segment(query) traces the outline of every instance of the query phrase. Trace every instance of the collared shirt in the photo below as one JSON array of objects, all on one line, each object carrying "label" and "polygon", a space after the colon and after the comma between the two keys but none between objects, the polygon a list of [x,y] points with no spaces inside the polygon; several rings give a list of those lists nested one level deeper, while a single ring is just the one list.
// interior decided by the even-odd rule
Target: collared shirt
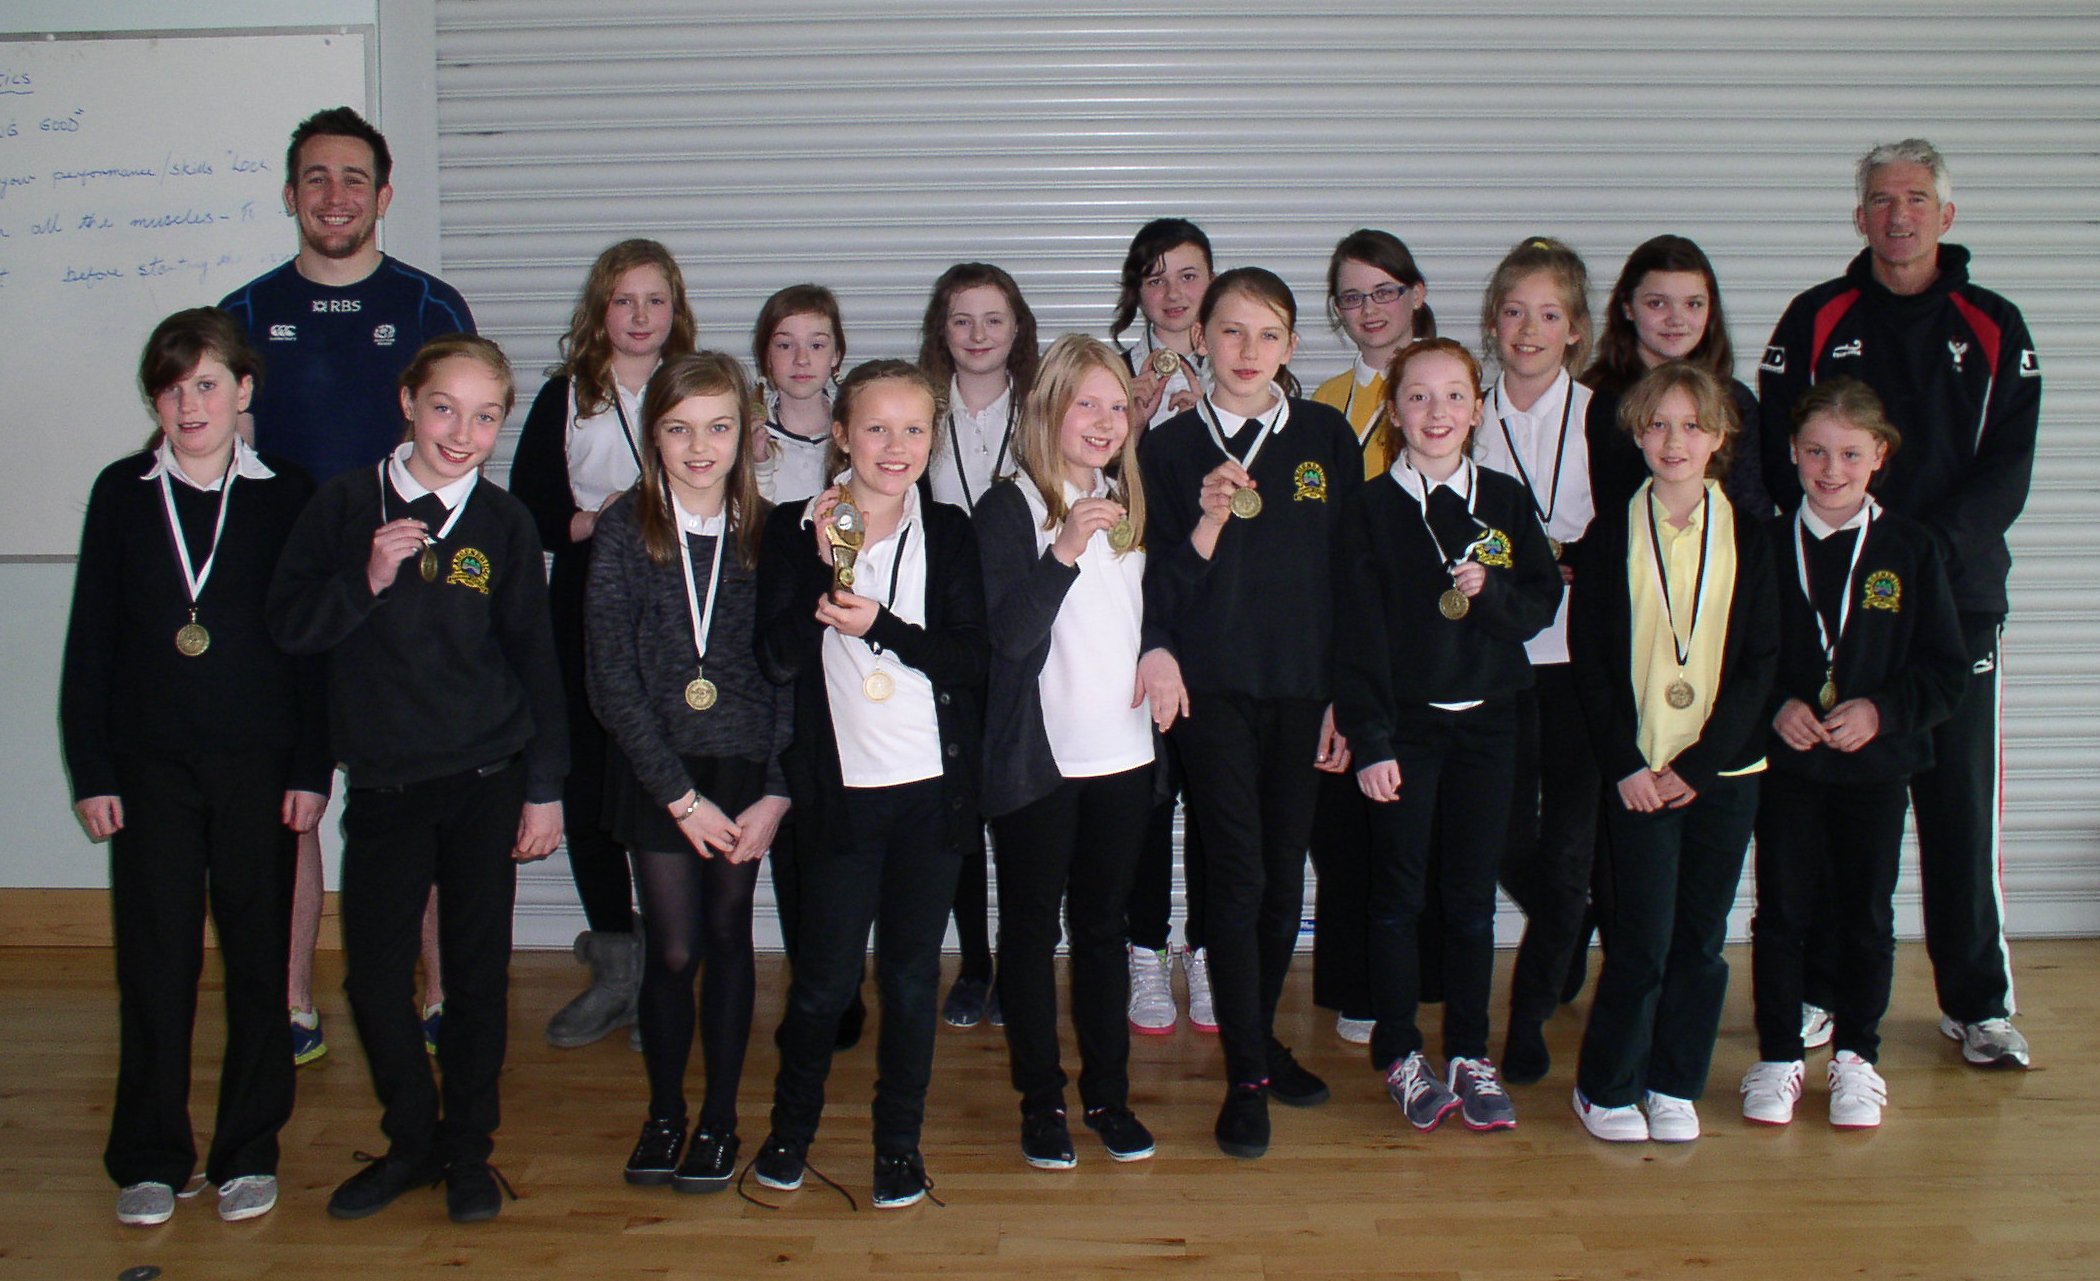
[{"label": "collared shirt", "polygon": [[[758,466],[756,475],[761,494],[775,504],[800,502],[817,494],[827,487],[824,465],[830,442],[829,436],[822,434],[814,438],[801,436],[779,425],[779,391],[768,388],[765,395],[769,455]],[[831,403],[828,392],[825,404]]]},{"label": "collared shirt", "polygon": [[[868,642],[827,627],[823,634],[820,651],[844,786],[868,788],[890,786],[942,776],[942,752],[931,679],[887,651],[878,656]],[[923,626],[926,622],[927,550],[917,487],[908,488],[898,525],[886,539],[866,543],[856,558],[855,594],[884,604],[898,619]],[[879,668],[894,682],[892,696],[879,702],[866,697],[864,681]],[[805,525],[812,519],[813,499],[804,509]],[[898,539],[905,539],[900,557]]]},{"label": "collared shirt", "polygon": [[[1506,374],[1496,385],[1485,404],[1482,424],[1476,433],[1476,456],[1481,463],[1529,484],[1548,537],[1565,545],[1581,539],[1594,515],[1585,427],[1591,391],[1562,370],[1554,382],[1526,411],[1514,408],[1506,392]],[[1527,655],[1534,665],[1567,663],[1567,598],[1565,592],[1555,622],[1526,644]]]},{"label": "collared shirt", "polygon": [[[1094,532],[1077,562],[1078,576],[1068,590],[1052,623],[1049,652],[1038,678],[1045,731],[1060,775],[1067,778],[1106,776],[1151,764],[1155,751],[1148,703],[1129,706],[1141,645],[1142,585],[1146,556],[1142,548],[1116,553],[1105,529]],[[1039,555],[1056,539],[1058,529],[1043,529],[1048,510],[1034,482],[1025,476],[1016,482],[1031,515]],[[1097,470],[1092,487],[1084,493],[1068,479],[1063,484],[1067,509],[1082,498],[1107,496],[1110,486]]]},{"label": "collared shirt", "polygon": [[[627,491],[636,483],[640,472],[635,450],[639,448],[641,390],[630,391],[613,380],[613,391],[618,401],[618,410],[611,403],[594,416],[578,417],[574,379],[570,384],[566,446],[569,481],[577,508],[596,513],[613,495]],[[626,415],[625,431],[619,415],[622,409]],[[631,447],[627,432],[637,433]]]},{"label": "collared shirt", "polygon": [[1801,517],[1810,535],[1819,542],[1836,533],[1860,529],[1879,511],[1879,505],[1871,495],[1867,495],[1858,510],[1844,522],[1835,526],[1830,525],[1821,518],[1804,502],[1800,508]]},{"label": "collared shirt", "polygon": [[1258,422],[1263,425],[1271,425],[1270,438],[1280,436],[1289,424],[1288,406],[1281,386],[1273,381],[1268,386],[1273,399],[1269,406],[1254,415],[1242,415],[1222,408],[1213,401],[1207,403],[1213,412],[1220,432],[1228,443],[1251,423]]},{"label": "collared shirt", "polygon": [[[1629,547],[1627,564],[1632,628],[1630,663],[1638,725],[1637,742],[1651,768],[1661,770],[1701,736],[1715,701],[1723,660],[1736,572],[1734,513],[1718,481],[1706,481],[1709,502],[1693,507],[1687,526],[1677,527],[1652,498],[1652,481],[1644,482],[1629,504]],[[1666,612],[1649,533],[1651,508],[1669,585],[1669,606]],[[1681,709],[1669,705],[1665,691],[1680,678],[1692,686],[1691,705]],[[1677,646],[1683,645],[1689,632],[1688,660],[1680,668]],[[1703,590],[1699,589],[1702,542],[1706,559]]]},{"label": "collared shirt", "polygon": [[[164,437],[154,453],[154,462],[140,479],[155,483],[163,473],[171,475],[175,480],[201,492],[214,493],[219,492],[224,480],[224,473],[217,474],[207,483],[201,483],[191,478],[180,466],[171,443]],[[261,459],[258,453],[245,440],[235,436],[232,470],[240,479],[259,480],[272,478],[276,474]]]},{"label": "collared shirt", "polygon": [[426,495],[434,494],[448,512],[456,508],[468,495],[480,478],[479,467],[466,475],[435,490],[427,488],[410,473],[406,463],[414,451],[414,441],[402,442],[391,452],[387,467],[389,483],[405,502],[411,503]]},{"label": "collared shirt", "polygon": [[1384,371],[1368,364],[1360,354],[1349,369],[1324,382],[1314,394],[1314,400],[1342,411],[1359,441],[1363,453],[1365,479],[1374,479],[1388,471],[1395,460],[1386,447],[1386,428],[1389,420],[1385,414],[1387,387]]},{"label": "collared shirt", "polygon": [[[1476,477],[1475,469],[1461,463],[1447,479],[1437,480],[1415,469],[1404,451],[1390,467],[1389,473],[1405,492],[1419,504],[1438,489],[1447,488],[1470,505]],[[1447,711],[1468,711],[1483,705],[1484,699],[1454,702],[1431,702],[1430,706]],[[1423,508],[1423,517],[1426,523],[1427,511]]]},{"label": "collared shirt", "polygon": [[1014,389],[1010,379],[1005,390],[982,410],[972,411],[964,405],[958,384],[951,379],[948,408],[951,429],[945,441],[941,441],[927,469],[934,499],[971,510],[996,481],[1012,476],[1019,469],[1009,431],[1013,425]]},{"label": "collared shirt", "polygon": [[725,527],[725,514],[719,511],[712,515],[698,515],[688,511],[674,490],[672,496],[675,514],[682,532],[691,535],[721,537]]}]

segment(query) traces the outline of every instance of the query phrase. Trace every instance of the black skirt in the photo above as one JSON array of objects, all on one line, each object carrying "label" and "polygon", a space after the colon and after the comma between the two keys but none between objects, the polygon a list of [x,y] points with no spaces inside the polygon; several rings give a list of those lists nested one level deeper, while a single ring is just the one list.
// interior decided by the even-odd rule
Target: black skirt
[{"label": "black skirt", "polygon": [[[690,842],[664,805],[658,803],[641,784],[623,752],[615,744],[608,750],[605,825],[615,840],[629,850],[676,851],[690,849]],[[682,756],[685,769],[697,791],[732,819],[765,795],[766,765],[762,761],[701,756]]]}]

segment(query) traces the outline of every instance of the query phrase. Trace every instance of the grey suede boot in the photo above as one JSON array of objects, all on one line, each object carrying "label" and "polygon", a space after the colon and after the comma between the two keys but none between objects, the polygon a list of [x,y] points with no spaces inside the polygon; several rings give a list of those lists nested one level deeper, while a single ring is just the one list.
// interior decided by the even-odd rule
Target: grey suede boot
[{"label": "grey suede boot", "polygon": [[592,984],[553,1016],[546,1029],[547,1040],[558,1048],[575,1048],[596,1042],[615,1030],[635,1022],[642,965],[642,941],[638,933],[622,934],[586,931],[579,934],[573,948],[578,961],[592,968]]}]

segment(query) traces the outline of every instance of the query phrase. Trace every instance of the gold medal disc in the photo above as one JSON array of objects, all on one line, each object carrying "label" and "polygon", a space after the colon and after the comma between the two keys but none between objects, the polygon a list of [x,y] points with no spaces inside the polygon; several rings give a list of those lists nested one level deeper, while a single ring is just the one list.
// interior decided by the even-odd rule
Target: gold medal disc
[{"label": "gold medal disc", "polygon": [[1672,709],[1682,710],[1691,707],[1694,701],[1695,693],[1693,686],[1686,680],[1680,678],[1667,685],[1664,692],[1667,703]]},{"label": "gold medal disc", "polygon": [[1108,531],[1108,540],[1112,549],[1117,552],[1128,551],[1135,541],[1135,528],[1128,518],[1116,522]]},{"label": "gold medal disc", "polygon": [[1445,618],[1455,621],[1463,618],[1470,612],[1470,598],[1454,586],[1440,595],[1438,603],[1439,610]]},{"label": "gold medal disc", "polygon": [[1244,519],[1251,519],[1257,517],[1263,509],[1263,501],[1259,493],[1250,488],[1241,488],[1234,491],[1230,500],[1230,510],[1234,516]]},{"label": "gold medal disc", "polygon": [[1818,695],[1818,702],[1821,709],[1827,712],[1833,708],[1838,698],[1838,692],[1833,679],[1827,679],[1820,688]]},{"label": "gold medal disc", "polygon": [[863,679],[863,693],[870,701],[883,702],[890,698],[894,691],[894,680],[885,670],[877,668]]},{"label": "gold medal disc", "polygon": [[688,683],[683,694],[687,705],[696,711],[703,712],[708,710],[716,704],[718,697],[718,688],[711,680],[701,677]]},{"label": "gold medal disc", "polygon": [[211,642],[210,632],[203,626],[193,621],[179,628],[174,639],[175,649],[185,657],[199,657],[208,650]]},{"label": "gold medal disc", "polygon": [[1563,557],[1565,550],[1565,545],[1561,540],[1549,538],[1549,547],[1555,561],[1560,561]]},{"label": "gold medal disc", "polygon": [[1151,369],[1160,378],[1172,378],[1180,369],[1180,357],[1172,350],[1162,348],[1154,352],[1150,360]]},{"label": "gold medal disc", "polygon": [[426,544],[420,556],[418,568],[421,577],[427,582],[435,582],[439,571],[439,559],[434,547]]}]

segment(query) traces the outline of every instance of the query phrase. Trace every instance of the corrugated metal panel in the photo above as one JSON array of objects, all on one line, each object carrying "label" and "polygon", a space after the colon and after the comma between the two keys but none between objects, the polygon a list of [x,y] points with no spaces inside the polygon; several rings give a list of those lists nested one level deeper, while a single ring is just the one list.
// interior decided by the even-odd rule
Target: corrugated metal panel
[{"label": "corrugated metal panel", "polygon": [[2008,892],[2016,931],[2100,931],[2100,645],[2100,604],[2090,567],[2100,493],[2100,224],[2094,221],[2100,17],[2087,3],[1756,4],[1660,14],[1648,5],[1466,4],[1312,3],[1275,17],[1212,1],[1155,5],[811,0],[786,21],[764,3],[661,0],[439,0],[438,19],[442,216],[445,271],[526,370],[548,362],[591,257],[625,234],[663,238],[685,265],[705,343],[743,351],[758,303],[782,283],[818,278],[840,291],[854,356],[910,354],[929,281],[953,260],[998,260],[1020,279],[1045,333],[1105,327],[1128,234],[1159,213],[1191,216],[1212,234],[1221,264],[1262,263],[1300,290],[1303,375],[1325,376],[1345,360],[1319,313],[1326,252],[1358,224],[1394,229],[1418,253],[1446,332],[1474,340],[1480,286],[1499,253],[1522,235],[1548,231],[1582,249],[1602,290],[1631,246],[1664,229],[1693,236],[1716,258],[1746,373],[1785,300],[1837,271],[1858,246],[1849,224],[1851,160],[1874,140],[1931,136],[1954,163],[1959,240],[1975,252],[1977,278],[2021,303],[2044,354],[2048,385],[2036,490],[2015,536],[2014,620],[2007,641]]}]

